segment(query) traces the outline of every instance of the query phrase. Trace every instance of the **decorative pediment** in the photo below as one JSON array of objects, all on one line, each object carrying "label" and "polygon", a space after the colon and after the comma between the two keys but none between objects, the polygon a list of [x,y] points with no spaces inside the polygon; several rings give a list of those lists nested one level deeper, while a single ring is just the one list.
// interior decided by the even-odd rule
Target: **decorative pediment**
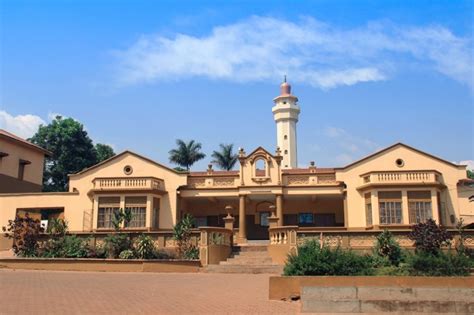
[{"label": "decorative pediment", "polygon": [[278,164],[281,162],[282,158],[280,154],[280,150],[278,149],[277,148],[276,155],[273,155],[267,151],[267,150],[262,147],[259,147],[253,151],[248,155],[243,158],[247,161],[252,165],[254,164],[256,160],[261,159],[265,160],[269,163],[272,163],[272,160],[275,160]]},{"label": "decorative pediment", "polygon": [[276,151],[274,156],[262,147],[259,147],[247,155],[243,149],[239,149],[239,159],[241,166],[243,176],[247,178],[246,182],[252,182],[260,185],[265,184],[270,184],[277,185],[281,183],[280,175],[280,167],[282,159],[281,152],[278,148]]}]

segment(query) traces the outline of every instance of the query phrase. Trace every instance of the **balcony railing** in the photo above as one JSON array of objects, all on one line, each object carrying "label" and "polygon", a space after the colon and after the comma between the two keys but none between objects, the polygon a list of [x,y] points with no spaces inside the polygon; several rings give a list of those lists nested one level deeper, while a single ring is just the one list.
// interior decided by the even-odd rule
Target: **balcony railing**
[{"label": "balcony railing", "polygon": [[191,188],[220,188],[237,187],[238,177],[235,177],[227,176],[225,177],[204,177],[190,178],[189,177],[187,186]]},{"label": "balcony railing", "polygon": [[285,175],[283,181],[288,186],[309,186],[318,185],[337,184],[336,177],[334,174],[323,174],[317,175],[311,174],[303,175]]},{"label": "balcony railing", "polygon": [[376,184],[406,184],[404,183],[413,184],[435,184],[440,183],[440,173],[436,171],[427,170],[429,171],[377,171],[368,173],[361,175],[363,185]]},{"label": "balcony railing", "polygon": [[94,190],[106,190],[110,191],[119,190],[156,190],[165,191],[164,181],[162,179],[151,177],[129,177],[125,178],[95,178],[93,182]]}]

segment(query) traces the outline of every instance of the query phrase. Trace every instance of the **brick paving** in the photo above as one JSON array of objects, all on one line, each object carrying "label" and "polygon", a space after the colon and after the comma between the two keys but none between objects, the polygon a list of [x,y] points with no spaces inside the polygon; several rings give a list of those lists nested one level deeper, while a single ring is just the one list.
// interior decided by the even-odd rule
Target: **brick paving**
[{"label": "brick paving", "polygon": [[268,275],[228,274],[185,274],[129,273],[71,272],[65,272],[6,270],[0,270],[0,314],[163,314],[294,314],[299,312],[300,306],[299,302],[268,301]]}]

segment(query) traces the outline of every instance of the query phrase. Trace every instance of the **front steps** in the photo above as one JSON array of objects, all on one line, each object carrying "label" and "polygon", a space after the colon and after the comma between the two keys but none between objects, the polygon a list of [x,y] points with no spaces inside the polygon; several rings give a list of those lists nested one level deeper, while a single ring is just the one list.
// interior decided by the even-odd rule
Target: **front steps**
[{"label": "front steps", "polygon": [[212,273],[230,273],[253,274],[260,274],[264,273],[269,274],[282,274],[284,266],[273,263],[271,258],[268,253],[268,249],[267,245],[254,244],[250,245],[234,246],[233,252],[231,257],[217,265],[208,265],[203,272]]}]

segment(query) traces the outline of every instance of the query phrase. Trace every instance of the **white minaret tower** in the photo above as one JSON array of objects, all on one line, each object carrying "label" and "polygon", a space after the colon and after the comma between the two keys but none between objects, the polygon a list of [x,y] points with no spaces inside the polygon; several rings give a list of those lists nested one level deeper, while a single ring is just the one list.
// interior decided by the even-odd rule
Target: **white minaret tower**
[{"label": "white minaret tower", "polygon": [[296,125],[300,111],[299,105],[297,104],[298,98],[291,94],[291,85],[286,82],[286,75],[280,87],[280,95],[273,99],[275,105],[272,109],[277,128],[277,144],[281,151],[283,157],[282,164],[282,168],[297,168],[297,140]]}]

